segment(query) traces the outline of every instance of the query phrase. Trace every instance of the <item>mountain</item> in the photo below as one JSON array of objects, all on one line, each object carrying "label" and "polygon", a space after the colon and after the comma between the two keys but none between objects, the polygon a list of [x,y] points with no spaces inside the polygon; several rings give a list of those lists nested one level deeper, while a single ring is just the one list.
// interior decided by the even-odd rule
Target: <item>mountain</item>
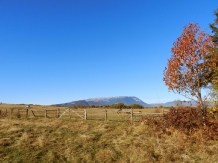
[{"label": "mountain", "polygon": [[77,105],[84,106],[89,106],[94,105],[98,106],[111,105],[120,102],[124,103],[126,105],[137,104],[141,105],[145,107],[149,107],[150,105],[144,102],[138,98],[133,96],[118,96],[114,97],[107,97],[95,98],[91,98],[83,100],[75,101],[70,102],[61,104],[56,104],[56,106],[79,106]]},{"label": "mountain", "polygon": [[[93,106],[91,105],[100,106],[110,105],[121,102],[125,104],[126,105],[137,104],[141,105],[145,107],[157,107],[161,105],[165,107],[169,107],[174,106],[174,107],[179,106],[197,106],[197,103],[194,101],[181,101],[177,100],[164,103],[158,103],[148,104],[144,102],[138,98],[133,96],[117,96],[113,97],[109,97],[91,98],[83,100],[74,101],[66,103],[59,104],[55,104],[55,106]],[[207,106],[212,106],[213,104],[214,103],[208,102]]]},{"label": "mountain", "polygon": [[150,105],[144,102],[138,98],[133,96],[115,96],[117,97],[113,97],[99,98],[90,98],[85,100],[90,103],[95,103],[93,104],[98,103],[100,105],[109,105],[114,104],[120,102],[124,103],[125,105],[138,104],[139,104],[143,106],[148,106]]},{"label": "mountain", "polygon": [[89,106],[89,103],[84,100],[77,100],[79,101],[74,101],[66,103],[58,104],[55,105],[57,106],[80,106],[78,105],[83,106]]}]

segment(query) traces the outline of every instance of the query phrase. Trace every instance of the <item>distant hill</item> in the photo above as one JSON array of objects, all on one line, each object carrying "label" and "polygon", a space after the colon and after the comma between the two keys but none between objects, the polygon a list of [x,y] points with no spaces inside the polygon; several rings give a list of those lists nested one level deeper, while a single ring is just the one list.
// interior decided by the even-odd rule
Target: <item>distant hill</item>
[{"label": "distant hill", "polygon": [[83,100],[75,101],[70,102],[61,104],[56,104],[56,106],[79,106],[77,105],[84,106],[91,106],[93,105],[98,106],[111,105],[120,102],[124,103],[126,105],[137,104],[141,105],[145,107],[149,107],[150,105],[144,102],[138,98],[133,96],[118,96],[114,97],[105,97],[95,98],[91,98]]},{"label": "distant hill", "polygon": [[176,106],[196,106],[197,105],[195,101],[184,101],[186,102],[182,101],[177,100],[173,101],[172,101],[164,103],[158,103],[150,104],[151,106],[156,107],[161,105],[165,107]]},{"label": "distant hill", "polygon": [[[184,101],[177,100],[173,101],[164,103],[162,103],[149,104],[150,106],[155,107],[162,105],[162,106],[166,107],[175,106],[173,107],[180,106],[193,106],[193,107],[197,106],[197,103],[194,101]],[[209,106],[213,106],[213,103],[211,102],[207,102],[208,107]]]}]

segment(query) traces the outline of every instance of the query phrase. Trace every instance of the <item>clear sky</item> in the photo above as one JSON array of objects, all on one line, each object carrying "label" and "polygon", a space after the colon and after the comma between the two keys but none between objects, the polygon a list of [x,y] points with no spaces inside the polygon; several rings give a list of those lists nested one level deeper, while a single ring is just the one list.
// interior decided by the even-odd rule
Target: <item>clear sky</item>
[{"label": "clear sky", "polygon": [[211,33],[209,26],[215,19],[213,13],[218,6],[218,0],[103,0],[0,0],[0,102],[7,103],[52,104],[61,103],[97,97],[120,96],[135,96],[148,103],[166,102],[185,98],[179,95],[169,92],[163,81],[163,72],[168,60],[172,55],[170,51],[174,41],[180,36],[183,26],[187,25],[191,22],[198,23],[201,27],[201,29]]}]

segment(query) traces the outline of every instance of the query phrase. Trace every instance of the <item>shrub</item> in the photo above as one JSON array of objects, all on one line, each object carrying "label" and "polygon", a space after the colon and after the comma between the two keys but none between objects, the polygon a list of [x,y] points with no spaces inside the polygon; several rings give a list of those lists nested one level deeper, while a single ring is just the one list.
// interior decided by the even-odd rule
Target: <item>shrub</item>
[{"label": "shrub", "polygon": [[142,105],[138,104],[132,104],[128,107],[135,109],[143,109],[144,107]]},{"label": "shrub", "polygon": [[143,119],[144,122],[151,127],[154,131],[170,135],[172,133],[168,132],[168,128],[173,128],[180,131],[181,132],[188,135],[193,135],[201,133],[200,135],[206,140],[218,140],[218,122],[208,111],[204,117],[202,111],[202,110],[198,108],[179,108],[177,109],[170,109],[169,113],[164,114],[163,118],[159,117],[149,116]]},{"label": "shrub", "polygon": [[168,113],[164,115],[164,120],[167,126],[172,126],[178,129],[187,130],[185,131],[192,132],[190,131],[201,127],[204,125],[204,120],[205,120],[200,109],[195,108],[189,109],[191,108],[180,108],[176,109],[170,109],[170,111]]},{"label": "shrub", "polygon": [[114,108],[120,108],[118,109],[126,108],[126,105],[124,103],[118,102],[120,103],[112,104],[111,107]]},{"label": "shrub", "polygon": [[217,104],[211,108],[209,112],[211,116],[215,118],[217,121],[218,119],[218,104]]}]

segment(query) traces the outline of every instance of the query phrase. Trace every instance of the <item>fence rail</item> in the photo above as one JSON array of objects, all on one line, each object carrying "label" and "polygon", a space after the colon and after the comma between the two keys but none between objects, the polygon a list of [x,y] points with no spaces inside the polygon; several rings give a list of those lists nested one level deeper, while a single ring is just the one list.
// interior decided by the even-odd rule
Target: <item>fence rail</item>
[{"label": "fence rail", "polygon": [[0,116],[13,116],[13,115],[25,117],[29,117],[33,116],[34,117],[55,118],[60,118],[79,119],[86,120],[101,119],[106,121],[110,120],[119,119],[118,117],[122,117],[122,119],[125,118],[125,120],[129,120],[132,122],[136,119],[140,117],[151,115],[160,117],[163,116],[166,111],[167,110],[164,110],[160,113],[146,113],[142,111],[135,111],[132,109],[121,109],[123,110],[117,109],[100,109],[96,110],[92,109],[88,109],[80,110],[68,108],[64,110],[59,109],[61,108],[54,109],[34,110],[26,108],[24,109],[18,109],[13,108],[9,109],[0,109]]}]

